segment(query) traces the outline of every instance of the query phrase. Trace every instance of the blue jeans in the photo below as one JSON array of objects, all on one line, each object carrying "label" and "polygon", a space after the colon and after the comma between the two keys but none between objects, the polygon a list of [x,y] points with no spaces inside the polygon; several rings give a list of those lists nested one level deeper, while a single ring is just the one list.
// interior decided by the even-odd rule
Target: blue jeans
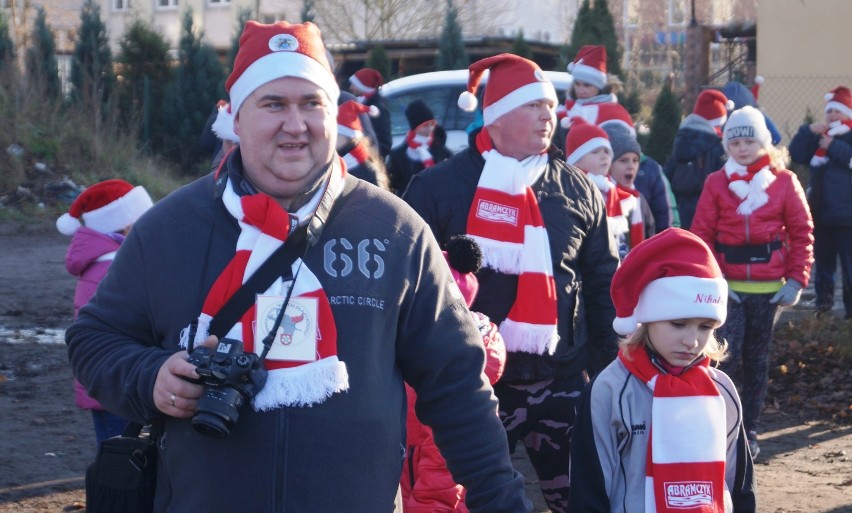
[{"label": "blue jeans", "polygon": [[124,430],[128,423],[126,420],[116,415],[104,410],[92,410],[92,416],[98,445],[100,445],[105,439],[120,435]]},{"label": "blue jeans", "polygon": [[816,226],[814,230],[814,254],[815,262],[813,274],[817,310],[830,311],[834,304],[835,277],[838,257],[839,256],[841,266],[842,294],[847,319],[852,316],[852,227],[840,226]]}]

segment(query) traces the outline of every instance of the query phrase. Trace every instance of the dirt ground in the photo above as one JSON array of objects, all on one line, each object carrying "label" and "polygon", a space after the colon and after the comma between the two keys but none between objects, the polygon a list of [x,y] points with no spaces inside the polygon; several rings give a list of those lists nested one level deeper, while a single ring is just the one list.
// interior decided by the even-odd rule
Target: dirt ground
[{"label": "dirt ground", "polygon": [[[63,261],[68,238],[58,234],[49,222],[22,227],[0,222],[0,413],[0,512],[63,512],[82,507],[85,468],[95,455],[95,438],[90,416],[74,406],[70,371],[62,338],[62,328],[71,321],[74,280],[65,271]],[[759,495],[759,511],[769,513],[852,513],[852,426],[816,420],[802,420],[800,413],[787,406],[783,396],[770,396],[756,465]],[[529,496],[536,502],[536,513],[546,512],[535,477],[522,450],[514,458],[517,467],[527,478]]]}]

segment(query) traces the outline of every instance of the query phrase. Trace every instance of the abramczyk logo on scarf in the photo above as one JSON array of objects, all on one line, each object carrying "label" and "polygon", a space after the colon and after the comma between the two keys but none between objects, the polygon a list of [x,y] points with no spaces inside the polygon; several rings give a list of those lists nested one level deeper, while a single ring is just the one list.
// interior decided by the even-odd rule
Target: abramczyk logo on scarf
[{"label": "abramczyk logo on scarf", "polygon": [[667,506],[671,508],[689,508],[707,505],[712,505],[712,484],[708,481],[698,481],[694,482],[665,482],[664,487]]},{"label": "abramczyk logo on scarf", "polygon": [[519,214],[519,209],[514,207],[503,205],[486,200],[480,199],[477,206],[476,216],[484,220],[488,221],[506,223],[517,227]]}]

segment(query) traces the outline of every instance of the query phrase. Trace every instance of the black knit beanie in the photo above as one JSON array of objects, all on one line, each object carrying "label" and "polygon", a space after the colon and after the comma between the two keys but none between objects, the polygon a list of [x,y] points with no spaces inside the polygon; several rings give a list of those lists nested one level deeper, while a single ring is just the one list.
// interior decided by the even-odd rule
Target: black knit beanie
[{"label": "black knit beanie", "polygon": [[435,119],[433,112],[423,100],[418,99],[411,102],[405,109],[405,115],[408,121],[411,130],[413,130],[425,122]]}]

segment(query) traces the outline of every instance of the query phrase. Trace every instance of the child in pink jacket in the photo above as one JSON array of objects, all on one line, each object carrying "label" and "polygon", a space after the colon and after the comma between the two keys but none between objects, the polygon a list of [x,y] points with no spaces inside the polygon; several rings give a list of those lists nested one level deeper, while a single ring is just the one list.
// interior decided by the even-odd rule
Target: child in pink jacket
[{"label": "child in pink jacket", "polygon": [[[446,512],[465,513],[469,512],[464,503],[465,491],[463,487],[455,483],[434,441],[431,430],[417,419],[415,412],[416,394],[410,386],[406,385],[408,410],[407,425],[406,457],[400,482],[404,513],[442,513]],[[482,252],[474,240],[465,236],[455,236],[449,241],[445,255],[461,294],[469,307],[474,301],[478,288],[478,282],[474,273],[478,271],[482,261]],[[486,354],[485,374],[493,386],[501,377],[505,366],[506,350],[496,325],[485,315],[473,311],[469,312],[482,335]]]},{"label": "child in pink jacket", "polygon": [[[66,255],[66,267],[69,273],[78,278],[74,298],[74,318],[95,293],[98,285],[105,275],[120,245],[133,224],[152,204],[152,200],[144,188],[140,186],[135,187],[123,180],[114,179],[97,183],[84,190],[73,202],[68,212],[57,219],[56,226],[61,233],[72,236]],[[94,399],[89,396],[81,384],[74,379],[75,403],[82,409],[91,410],[98,444],[105,439],[122,434],[127,421],[107,411]]]}]

